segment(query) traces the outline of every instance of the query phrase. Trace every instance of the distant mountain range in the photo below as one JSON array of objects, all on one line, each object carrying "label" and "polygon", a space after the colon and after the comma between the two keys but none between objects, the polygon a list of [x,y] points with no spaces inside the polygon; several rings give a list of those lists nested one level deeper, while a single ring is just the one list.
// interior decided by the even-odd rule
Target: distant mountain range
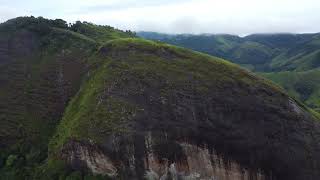
[{"label": "distant mountain range", "polygon": [[[188,34],[174,35],[151,32],[137,32],[138,36],[188,48],[205,53],[226,59],[252,71],[264,74],[267,73],[265,77],[272,79],[286,89],[289,94],[298,98],[309,106],[319,111],[320,109],[320,89],[315,80],[311,82],[310,78],[315,79],[320,79],[320,74],[318,73],[320,65],[320,33],[308,34],[255,34],[242,37],[224,34],[212,35],[208,34],[200,35],[192,35]],[[308,86],[304,86],[306,82],[310,82]],[[307,76],[307,74],[312,74],[312,76]],[[292,77],[296,78],[292,82]]]}]

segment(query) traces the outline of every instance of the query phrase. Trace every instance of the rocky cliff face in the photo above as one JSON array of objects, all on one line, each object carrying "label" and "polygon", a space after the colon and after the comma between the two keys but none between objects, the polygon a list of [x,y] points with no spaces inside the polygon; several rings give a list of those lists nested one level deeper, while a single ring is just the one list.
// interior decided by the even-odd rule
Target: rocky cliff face
[{"label": "rocky cliff face", "polygon": [[[61,152],[61,157],[65,159],[71,167],[78,170],[82,168],[83,172],[88,170],[95,174],[106,175],[110,177],[121,177],[125,179],[137,179],[143,178],[149,180],[164,180],[168,179],[177,180],[233,180],[261,180],[272,179],[271,177],[264,174],[258,169],[249,169],[242,166],[238,163],[224,158],[221,154],[217,154],[214,150],[207,147],[203,147],[185,142],[170,143],[178,149],[180,154],[176,151],[168,152],[175,155],[174,159],[168,159],[171,157],[163,157],[158,153],[165,153],[164,151],[160,152],[152,137],[150,132],[145,138],[145,146],[144,144],[145,154],[141,157],[135,152],[136,148],[128,144],[126,148],[127,150],[126,154],[118,154],[118,156],[125,156],[129,158],[126,162],[120,162],[112,155],[102,151],[98,146],[88,142],[70,141],[64,147]],[[143,170],[140,178],[136,177],[136,170],[140,168],[142,164]],[[123,168],[127,169],[125,173],[132,175],[125,176],[121,175]],[[170,140],[166,140],[169,145]],[[141,159],[142,161],[140,161],[136,159]]]},{"label": "rocky cliff face", "polygon": [[117,170],[108,156],[103,153],[97,146],[91,143],[85,143],[74,141],[70,141],[69,143],[65,145],[61,153],[61,157],[65,159],[71,166],[72,168],[76,169],[89,170],[93,173],[95,174],[108,175],[113,177],[117,175]]}]

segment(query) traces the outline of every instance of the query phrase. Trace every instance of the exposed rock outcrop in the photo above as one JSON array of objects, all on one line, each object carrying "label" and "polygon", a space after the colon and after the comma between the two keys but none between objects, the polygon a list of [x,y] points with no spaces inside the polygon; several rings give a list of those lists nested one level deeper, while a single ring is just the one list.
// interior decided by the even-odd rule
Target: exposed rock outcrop
[{"label": "exposed rock outcrop", "polygon": [[179,180],[177,179],[188,180],[216,180],[214,179],[221,180],[264,180],[268,178],[262,173],[258,170],[249,170],[243,167],[239,164],[233,161],[226,160],[221,156],[206,147],[198,147],[198,146],[186,143],[178,143],[181,147],[185,157],[182,161],[171,162],[167,159],[159,159],[156,154],[152,153],[152,148],[148,148],[149,152],[146,158],[146,178],[151,180],[166,179]]},{"label": "exposed rock outcrop", "polygon": [[89,170],[94,174],[108,175],[113,177],[117,175],[117,170],[110,159],[95,145],[91,143],[84,143],[77,141],[73,141],[73,140],[64,146],[64,147],[61,154],[63,159],[64,158],[65,158],[71,167],[75,169]]},{"label": "exposed rock outcrop", "polygon": [[[130,157],[126,161],[122,161],[116,158],[110,153],[102,151],[101,147],[89,142],[84,142],[72,140],[65,145],[61,152],[61,156],[73,169],[92,172],[94,174],[107,175],[114,178],[124,168],[131,171],[132,175],[136,174],[136,170],[140,168],[139,159],[143,162],[143,174],[142,178],[149,180],[226,180],[262,180],[271,179],[258,169],[249,169],[234,161],[228,159],[216,153],[214,150],[204,146],[199,146],[185,142],[171,142],[171,144],[176,146],[182,151],[170,152],[175,156],[172,160],[169,156],[165,157],[161,157],[160,153],[166,153],[164,152],[159,152],[157,140],[152,138],[151,133],[145,136],[145,152],[143,156],[137,155],[137,151],[131,143],[126,144],[127,154],[120,154],[121,152],[116,152],[119,147],[112,147],[113,151],[120,156]],[[125,179],[139,179],[139,178],[130,176],[124,175]],[[170,140],[169,140],[165,143],[170,144]]]}]

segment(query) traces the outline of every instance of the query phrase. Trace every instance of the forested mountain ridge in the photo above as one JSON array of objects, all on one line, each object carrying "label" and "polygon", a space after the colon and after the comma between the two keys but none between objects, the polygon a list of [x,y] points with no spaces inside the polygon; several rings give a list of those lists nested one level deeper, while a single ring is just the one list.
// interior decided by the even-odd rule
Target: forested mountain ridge
[{"label": "forested mountain ridge", "polygon": [[308,70],[319,67],[318,60],[319,40],[319,34],[255,34],[242,37],[231,35],[220,34],[214,35],[207,34],[201,35],[189,35],[185,34],[177,35],[171,35],[149,32],[138,32],[137,34],[148,39],[152,39],[188,48],[216,56],[227,59],[235,63],[242,65],[247,65],[251,70],[268,72],[273,71],[296,70]]}]

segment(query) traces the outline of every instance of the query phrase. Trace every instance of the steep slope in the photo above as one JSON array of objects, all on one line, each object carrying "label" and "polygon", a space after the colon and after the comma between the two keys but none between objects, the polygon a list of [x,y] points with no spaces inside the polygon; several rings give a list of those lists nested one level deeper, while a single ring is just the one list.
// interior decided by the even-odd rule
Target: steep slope
[{"label": "steep slope", "polygon": [[[258,72],[269,72],[294,71],[306,71],[315,69],[320,67],[320,47],[319,34],[255,34],[247,36],[241,38],[236,36],[226,35],[169,35],[163,34],[142,32],[137,35],[144,37],[157,40],[168,43],[181,46],[227,59],[244,67],[250,70]],[[304,98],[304,92],[296,91],[295,96],[308,105],[313,108],[317,108],[314,102],[306,102],[306,98]],[[289,76],[280,75],[282,80],[281,84],[285,87],[291,86],[290,80]],[[315,77],[311,79],[304,79],[309,82],[313,79],[320,79],[319,74],[314,73]],[[276,74],[274,74],[272,80],[275,79]],[[296,75],[296,72],[291,73]],[[305,89],[309,87],[302,87]],[[269,78],[270,76],[265,76]]]},{"label": "steep slope", "polygon": [[[319,130],[319,124],[306,108],[298,104],[270,82],[222,60],[183,49],[140,39],[123,39],[111,41],[101,48],[95,61],[102,64],[90,72],[91,76],[71,102],[55,135],[50,144],[52,163],[61,159],[75,170],[86,171],[123,179],[156,179],[160,178],[205,179],[215,178],[222,179],[317,179],[319,175]],[[59,173],[48,170],[51,177],[59,177]]]},{"label": "steep slope", "polygon": [[[70,32],[54,27],[49,26],[46,22],[41,20],[28,18],[22,18],[9,21],[1,25],[0,29],[1,33],[1,43],[3,56],[7,57],[1,62],[0,80],[1,84],[1,101],[2,126],[1,137],[6,136],[0,139],[2,145],[3,139],[7,145],[9,143],[5,141],[28,135],[27,137],[34,136],[24,129],[31,125],[30,130],[46,118],[49,123],[55,124],[63,112],[65,104],[70,96],[76,92],[80,83],[81,63],[92,51],[95,47],[95,43],[89,39],[79,36],[75,36]],[[43,128],[37,127],[41,129],[33,129],[35,134]],[[73,71],[69,71],[69,67],[74,67]],[[8,139],[8,135],[13,137]],[[44,33],[47,35],[40,35]]]},{"label": "steep slope", "polygon": [[289,94],[297,98],[302,100],[305,104],[314,109],[320,112],[320,72],[319,68],[314,70],[299,72],[290,72],[266,73],[262,75],[266,77],[277,83],[287,90]]},{"label": "steep slope", "polygon": [[47,148],[48,142],[61,118],[67,104],[71,97],[79,90],[81,82],[88,68],[86,61],[98,47],[98,43],[92,39],[88,37],[70,30],[65,21],[61,20],[48,20],[43,18],[25,17],[15,18],[0,25],[0,133],[0,173],[3,179],[16,179],[24,177],[32,167],[43,162],[47,156]]}]

